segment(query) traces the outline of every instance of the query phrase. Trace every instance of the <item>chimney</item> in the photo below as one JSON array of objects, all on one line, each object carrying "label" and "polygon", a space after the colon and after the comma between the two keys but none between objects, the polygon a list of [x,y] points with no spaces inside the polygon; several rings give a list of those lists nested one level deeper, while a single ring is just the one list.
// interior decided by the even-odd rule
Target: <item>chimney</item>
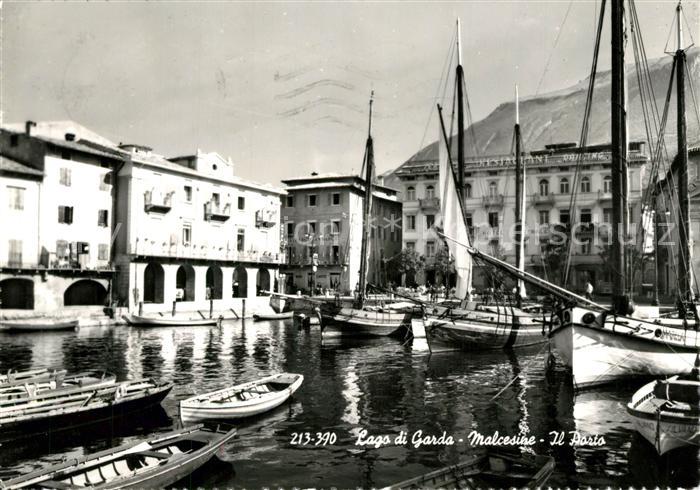
[{"label": "chimney", "polygon": [[68,141],[75,141],[76,135],[73,133],[65,133],[65,140]]},{"label": "chimney", "polygon": [[31,128],[36,126],[36,122],[29,120],[25,122],[25,132],[27,136],[30,136],[31,134]]}]

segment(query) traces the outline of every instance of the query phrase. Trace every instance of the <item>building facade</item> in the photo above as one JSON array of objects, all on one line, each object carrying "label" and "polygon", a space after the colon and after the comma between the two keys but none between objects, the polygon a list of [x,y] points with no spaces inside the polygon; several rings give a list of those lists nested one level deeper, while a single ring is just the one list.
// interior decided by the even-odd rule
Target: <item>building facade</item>
[{"label": "building facade", "polygon": [[[574,144],[548,145],[544,150],[534,151],[523,156],[526,173],[524,189],[526,202],[525,219],[525,270],[547,278],[550,272],[542,257],[559,224],[573,227],[575,240],[571,250],[571,286],[580,289],[589,279],[600,293],[609,290],[609,277],[602,267],[604,250],[608,240],[612,219],[610,163],[611,156],[608,144],[579,148]],[[511,263],[515,263],[515,159],[513,155],[467,159],[464,173],[466,219],[474,245]],[[438,155],[420,155],[421,159],[410,159],[385,179],[386,183],[400,189],[399,199],[403,202],[404,248],[414,248],[427,258],[434,256],[438,247],[443,246],[432,228],[433,223],[440,224],[440,191],[438,183]],[[636,142],[630,144],[629,159],[629,176],[630,222],[634,228],[640,222],[640,203],[643,190],[649,185],[646,165],[649,160],[644,143]],[[474,288],[482,288],[490,286],[488,275],[477,267],[474,273]],[[417,279],[429,282],[430,277],[423,276]]]},{"label": "building facade", "polygon": [[168,159],[140,145],[117,145],[73,122],[27,123],[24,132],[11,127],[0,130],[2,157],[0,165],[0,221],[7,232],[0,242],[0,298],[4,316],[41,313],[56,313],[69,306],[93,307],[100,312],[107,304],[144,312],[209,311],[225,312],[229,316],[242,314],[243,302],[247,300],[247,314],[268,308],[269,298],[262,294],[279,284],[279,265],[285,260],[280,245],[280,189],[236,178],[232,162],[214,153],[201,153]]},{"label": "building facade", "polygon": [[125,217],[126,226],[115,242],[115,262],[120,273],[116,292],[120,303],[146,312],[174,308],[179,311],[208,310],[212,299],[215,311],[232,309],[240,315],[243,299],[248,298],[248,309],[253,310],[255,300],[261,308],[269,299],[260,292],[274,289],[278,283],[279,265],[285,260],[280,245],[280,197],[284,191],[235,178],[232,162],[214,153],[198,152],[194,155],[168,159],[156,154],[149,148],[137,145],[120,145],[120,150],[128,153],[127,161],[118,173],[117,218]]},{"label": "building facade", "polygon": [[79,143],[75,133],[67,132],[62,139],[32,133],[34,126],[28,123],[25,132],[0,129],[0,145],[2,156],[0,167],[0,218],[4,232],[0,244],[0,300],[2,309],[15,311],[18,315],[29,311],[58,313],[64,307],[93,307],[97,312],[107,305],[114,272],[110,259],[113,218],[112,205],[111,169],[120,159],[110,154]]},{"label": "building facade", "polygon": [[[329,290],[343,294],[351,294],[358,285],[361,260],[361,246],[363,229],[364,181],[356,176],[328,175],[312,175],[283,181],[287,194],[282,207],[282,222],[286,249],[287,263],[282,267],[287,291],[294,293],[298,291]],[[384,285],[398,280],[388,263],[400,253],[402,245],[401,216],[401,204],[397,199],[395,190],[375,183],[373,190],[369,247],[369,263],[367,279],[369,283]]]}]

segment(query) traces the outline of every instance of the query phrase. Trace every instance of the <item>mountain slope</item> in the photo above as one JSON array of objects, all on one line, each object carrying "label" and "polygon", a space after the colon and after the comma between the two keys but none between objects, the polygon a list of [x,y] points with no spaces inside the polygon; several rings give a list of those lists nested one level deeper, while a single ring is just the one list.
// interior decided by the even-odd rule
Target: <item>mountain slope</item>
[{"label": "mountain slope", "polygon": [[[520,105],[521,130],[526,151],[543,149],[548,144],[571,142],[579,142],[588,84],[587,78],[574,86],[561,90],[521,100]],[[487,117],[473,125],[479,156],[510,154],[512,150],[514,115],[514,102],[510,101],[500,105]],[[597,74],[589,129],[588,144],[601,144],[610,142],[610,70]],[[647,141],[636,74],[634,67],[627,66],[628,91],[629,141]],[[663,112],[673,58],[667,56],[649,61],[649,67],[659,114]],[[688,140],[691,144],[700,142],[700,129],[690,93],[690,83],[686,82],[686,114],[688,129]],[[666,131],[667,150],[670,156],[676,155],[676,133],[675,81],[674,83]],[[693,48],[687,52],[688,67],[696,92],[700,91],[700,48]],[[437,160],[437,142],[433,142],[411,157],[408,162]],[[469,129],[465,138],[465,155],[477,156]],[[696,97],[700,103],[700,93],[696,93]]]}]

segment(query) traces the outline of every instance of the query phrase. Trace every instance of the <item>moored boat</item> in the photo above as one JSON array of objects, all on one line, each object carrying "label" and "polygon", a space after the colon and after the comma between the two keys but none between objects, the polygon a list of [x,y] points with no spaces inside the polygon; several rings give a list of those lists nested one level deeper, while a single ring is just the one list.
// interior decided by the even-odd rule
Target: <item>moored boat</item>
[{"label": "moored boat", "polygon": [[18,383],[0,385],[0,401],[25,397],[32,397],[49,390],[66,390],[78,387],[84,387],[89,386],[95,388],[103,386],[107,386],[115,383],[116,379],[115,375],[101,371],[91,371],[65,376],[61,375],[50,379],[36,381],[32,380]]},{"label": "moored boat", "polygon": [[266,412],[280,405],[289,399],[300,387],[304,378],[302,374],[286,373],[281,373],[250,382],[222,389],[209,393],[195,396],[180,402],[180,416],[184,422],[213,419],[236,419],[253,416]]},{"label": "moored boat", "polygon": [[0,374],[0,387],[8,385],[29,382],[39,382],[54,379],[59,376],[63,376],[66,374],[66,370],[56,370],[44,368],[30,370],[18,371],[8,370],[6,374]]},{"label": "moored boat", "polygon": [[391,485],[390,489],[466,488],[537,488],[543,485],[554,470],[555,462],[553,458],[548,456],[513,453],[513,454],[491,449],[482,454],[478,455],[460,463]]},{"label": "moored boat", "polygon": [[220,324],[222,318],[209,318],[203,319],[201,318],[185,319],[170,317],[147,317],[130,314],[128,315],[123,315],[122,317],[130,326],[151,327],[184,326],[212,326]]},{"label": "moored boat", "polygon": [[492,350],[525,347],[548,342],[547,338],[543,333],[543,318],[529,314],[516,308],[499,307],[496,311],[492,309],[486,310],[477,308],[473,310],[454,310],[446,312],[439,316],[426,316],[424,323],[427,342],[431,352],[442,352],[460,350],[472,351],[479,350]]},{"label": "moored boat", "polygon": [[263,314],[253,314],[253,320],[256,321],[277,320],[282,319],[288,319],[293,318],[295,312],[291,311],[279,313]]},{"label": "moored boat", "polygon": [[40,319],[33,319],[31,320],[23,320],[9,321],[5,320],[0,323],[4,330],[10,332],[28,332],[51,331],[77,330],[79,324],[79,320],[62,320]]},{"label": "moored boat", "polygon": [[97,420],[127,413],[162,401],[172,388],[174,383],[143,379],[115,383],[105,386],[87,386],[44,391],[32,397],[6,400],[0,400],[0,433],[4,436],[16,436],[15,431],[25,434],[35,430],[66,428]]},{"label": "moored boat", "polygon": [[173,484],[192,473],[216,455],[217,451],[235,436],[237,430],[223,431],[210,429],[202,426],[196,426],[154,436],[147,440],[138,441],[80,457],[67,459],[63,462],[36,470],[21,476],[0,482],[0,487],[9,489],[30,488],[62,489],[67,488],[162,488]]},{"label": "moored boat", "polygon": [[374,308],[359,308],[343,307],[339,308],[323,308],[321,313],[322,319],[322,335],[332,335],[362,337],[368,337],[398,335],[405,336],[411,326],[412,312],[385,310]]},{"label": "moored boat", "polygon": [[685,329],[664,325],[661,321],[638,319],[577,306],[559,311],[550,334],[556,352],[564,364],[571,369],[575,388],[580,389],[645,375],[664,376],[687,373],[691,371],[700,342],[699,332],[694,329]]},{"label": "moored boat", "polygon": [[700,444],[700,381],[696,372],[689,377],[675,376],[668,379],[653,381],[645,385],[635,393],[627,407],[627,412],[631,417],[637,431],[648,441],[652,444],[660,455],[679,447]]}]

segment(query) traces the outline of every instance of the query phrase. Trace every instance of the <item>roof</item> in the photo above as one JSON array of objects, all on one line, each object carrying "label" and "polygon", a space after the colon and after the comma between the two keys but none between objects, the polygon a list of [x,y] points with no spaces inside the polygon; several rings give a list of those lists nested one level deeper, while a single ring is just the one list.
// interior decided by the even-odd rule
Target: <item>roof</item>
[{"label": "roof", "polygon": [[[340,187],[349,186],[359,188],[364,192],[364,180],[357,175],[348,175],[328,173],[293,178],[282,180],[282,183],[287,185],[287,192],[297,190],[310,190],[324,188]],[[396,189],[375,183],[373,187],[378,190],[382,191],[389,195],[394,195],[398,192]]]},{"label": "roof", "polygon": [[30,178],[43,177],[43,173],[42,171],[4,156],[0,156],[0,173],[4,173],[15,174],[19,176],[24,176]]}]

